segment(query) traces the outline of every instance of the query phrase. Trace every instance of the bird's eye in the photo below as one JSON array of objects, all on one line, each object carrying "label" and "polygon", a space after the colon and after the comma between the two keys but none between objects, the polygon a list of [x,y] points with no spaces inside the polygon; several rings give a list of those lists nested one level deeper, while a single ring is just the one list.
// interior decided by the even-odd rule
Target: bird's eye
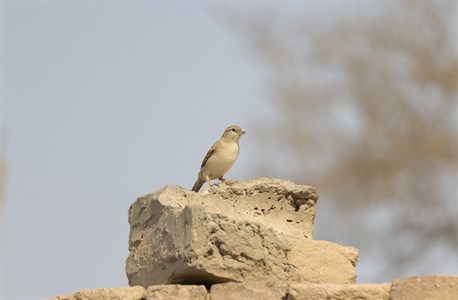
[{"label": "bird's eye", "polygon": [[232,131],[235,132],[237,130],[234,128],[232,128]]}]

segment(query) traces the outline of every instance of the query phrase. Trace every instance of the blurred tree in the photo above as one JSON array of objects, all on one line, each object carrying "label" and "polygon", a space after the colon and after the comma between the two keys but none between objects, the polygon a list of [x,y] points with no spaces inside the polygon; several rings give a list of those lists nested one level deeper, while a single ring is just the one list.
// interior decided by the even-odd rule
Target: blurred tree
[{"label": "blurred tree", "polygon": [[255,56],[266,68],[269,101],[264,108],[259,108],[258,119],[254,124],[264,152],[257,157],[263,175],[284,176],[296,181],[315,185],[320,193],[321,202],[332,202],[334,206],[332,215],[318,214],[318,218],[328,218],[326,229],[322,228],[320,237],[360,247],[361,254],[379,262],[378,272],[370,280],[385,280],[394,276],[406,276],[409,268],[421,272],[413,265],[423,265],[426,273],[437,260],[430,254],[436,251],[446,252],[456,263],[458,254],[457,159],[457,115],[458,67],[456,25],[457,21],[457,8],[455,2],[398,2],[388,4],[377,3],[377,9],[363,16],[337,20],[325,26],[316,22],[300,20],[284,20],[236,16],[232,19],[246,37]]}]

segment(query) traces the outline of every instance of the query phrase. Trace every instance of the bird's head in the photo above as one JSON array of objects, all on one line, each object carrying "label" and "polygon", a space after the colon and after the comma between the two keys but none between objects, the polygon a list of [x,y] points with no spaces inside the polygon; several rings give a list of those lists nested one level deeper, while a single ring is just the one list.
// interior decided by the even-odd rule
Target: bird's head
[{"label": "bird's head", "polygon": [[226,128],[222,136],[224,138],[226,138],[232,140],[239,141],[240,137],[246,132],[239,126],[233,125]]}]

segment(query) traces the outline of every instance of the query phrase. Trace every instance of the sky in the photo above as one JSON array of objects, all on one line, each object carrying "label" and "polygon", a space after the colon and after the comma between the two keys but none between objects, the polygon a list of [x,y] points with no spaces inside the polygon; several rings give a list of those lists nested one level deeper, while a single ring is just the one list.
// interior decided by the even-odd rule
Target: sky
[{"label": "sky", "polygon": [[[259,79],[257,67],[250,62],[237,35],[223,21],[224,6],[195,3],[80,1],[1,1],[2,89],[1,95],[2,153],[7,166],[1,257],[1,299],[40,299],[88,288],[126,286],[125,263],[128,253],[128,235],[127,210],[137,197],[153,192],[168,184],[192,187],[204,155],[227,125],[240,124],[250,135],[250,129],[243,126],[262,101],[258,97]],[[246,178],[249,171],[247,152],[242,150],[238,162],[228,174],[228,178]],[[249,138],[242,141],[242,147],[248,146]]]},{"label": "sky", "polygon": [[255,3],[128,1],[18,1],[1,1],[1,95],[2,156],[7,165],[2,226],[0,279],[0,299],[41,299],[91,288],[128,286],[124,268],[128,252],[128,233],[127,211],[137,197],[154,192],[168,184],[192,188],[204,155],[228,125],[239,124],[247,133],[242,139],[239,159],[225,177],[233,179],[256,177],[250,160],[263,147],[250,138],[250,121],[265,104],[262,71],[248,52],[242,38],[226,19],[227,13],[234,10],[245,13],[269,11],[291,15],[303,12],[315,17],[330,18],[342,9],[335,1],[318,5],[316,1],[261,4]]}]

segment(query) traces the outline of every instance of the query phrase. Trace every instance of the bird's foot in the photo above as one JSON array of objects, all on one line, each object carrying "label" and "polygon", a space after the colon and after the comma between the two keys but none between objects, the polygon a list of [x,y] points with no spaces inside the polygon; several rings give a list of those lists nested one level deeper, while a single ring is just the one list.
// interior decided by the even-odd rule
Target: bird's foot
[{"label": "bird's foot", "polygon": [[230,180],[222,178],[221,179],[220,178],[221,182],[225,184],[230,186],[234,185],[235,181]]}]

